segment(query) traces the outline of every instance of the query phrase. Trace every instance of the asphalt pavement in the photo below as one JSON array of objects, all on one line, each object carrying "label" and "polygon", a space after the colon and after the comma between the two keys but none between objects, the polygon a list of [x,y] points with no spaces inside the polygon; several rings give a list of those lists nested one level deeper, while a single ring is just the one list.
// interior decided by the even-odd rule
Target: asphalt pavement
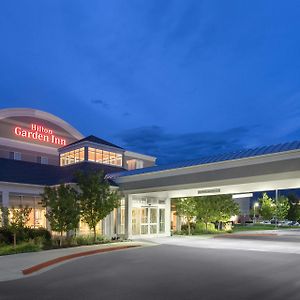
[{"label": "asphalt pavement", "polygon": [[[236,299],[243,300],[250,299],[277,300],[300,299],[300,255],[295,253],[274,252],[266,250],[262,251],[225,249],[198,247],[170,244],[157,243],[156,247],[144,247],[100,254],[82,258],[66,263],[41,274],[27,278],[4,282],[0,282],[0,299],[98,299],[178,299],[182,300],[189,299]],[[239,245],[242,240],[232,239],[231,244],[232,248]],[[209,241],[204,239],[198,243]],[[256,241],[257,245],[263,241]]]}]

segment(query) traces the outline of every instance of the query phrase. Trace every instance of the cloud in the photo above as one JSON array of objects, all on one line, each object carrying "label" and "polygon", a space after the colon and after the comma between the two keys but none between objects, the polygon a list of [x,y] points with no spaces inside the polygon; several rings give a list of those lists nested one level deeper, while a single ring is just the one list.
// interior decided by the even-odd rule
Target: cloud
[{"label": "cloud", "polygon": [[104,108],[104,109],[108,109],[109,108],[109,104],[103,100],[101,99],[95,99],[90,101],[92,102],[90,103],[98,105]]},{"label": "cloud", "polygon": [[146,126],[123,131],[117,136],[126,149],[156,156],[158,157],[158,163],[162,164],[171,162],[195,159],[203,156],[234,151],[245,148],[246,143],[245,139],[250,129],[245,127],[238,127],[218,132],[208,132],[210,131],[178,134],[168,133],[160,126]]}]

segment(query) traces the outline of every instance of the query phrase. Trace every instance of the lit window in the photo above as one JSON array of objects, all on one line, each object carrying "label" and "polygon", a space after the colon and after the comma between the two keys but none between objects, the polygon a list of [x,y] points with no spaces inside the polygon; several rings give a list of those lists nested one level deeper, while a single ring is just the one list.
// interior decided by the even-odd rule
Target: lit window
[{"label": "lit window", "polygon": [[142,160],[132,159],[131,160],[127,160],[127,166],[128,170],[133,170],[143,168],[143,166],[144,162]]},{"label": "lit window", "polygon": [[122,154],[111,152],[99,149],[89,147],[88,150],[88,160],[90,161],[109,165],[122,166]]},{"label": "lit window", "polygon": [[77,149],[64,153],[60,154],[60,166],[63,166],[72,164],[84,161],[84,147]]},{"label": "lit window", "polygon": [[144,162],[141,160],[136,160],[136,169],[144,168],[143,167]]}]

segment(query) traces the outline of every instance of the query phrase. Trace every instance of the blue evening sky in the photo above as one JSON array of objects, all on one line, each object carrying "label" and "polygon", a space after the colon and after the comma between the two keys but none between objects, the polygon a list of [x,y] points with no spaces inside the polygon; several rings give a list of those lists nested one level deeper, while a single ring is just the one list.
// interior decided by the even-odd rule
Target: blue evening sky
[{"label": "blue evening sky", "polygon": [[160,163],[196,158],[203,155],[300,139],[300,0],[250,0],[207,1],[195,0],[126,0],[114,1],[88,0],[81,1],[48,0],[0,1],[0,108],[11,107],[32,107],[55,114],[70,123],[85,135],[93,134],[131,150],[158,156]]}]

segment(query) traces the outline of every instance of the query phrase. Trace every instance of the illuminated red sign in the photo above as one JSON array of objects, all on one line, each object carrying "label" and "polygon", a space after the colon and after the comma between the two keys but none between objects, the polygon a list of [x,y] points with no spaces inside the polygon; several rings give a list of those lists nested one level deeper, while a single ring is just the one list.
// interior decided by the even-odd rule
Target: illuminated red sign
[{"label": "illuminated red sign", "polygon": [[18,126],[14,128],[14,131],[15,135],[22,137],[26,139],[36,140],[42,142],[54,144],[62,146],[66,146],[66,139],[61,138],[56,136],[55,135],[52,129],[46,128],[40,125],[35,124],[31,124],[31,128],[29,130]]}]

